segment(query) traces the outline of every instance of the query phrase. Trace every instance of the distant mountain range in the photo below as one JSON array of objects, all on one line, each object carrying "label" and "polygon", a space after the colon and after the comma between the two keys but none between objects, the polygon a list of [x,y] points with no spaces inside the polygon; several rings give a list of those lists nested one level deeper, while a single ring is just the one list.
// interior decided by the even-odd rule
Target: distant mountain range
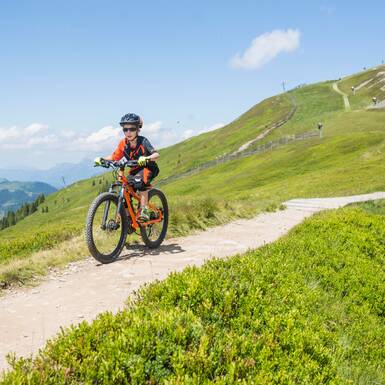
[{"label": "distant mountain range", "polygon": [[93,168],[93,161],[90,159],[85,159],[80,162],[75,164],[71,163],[61,163],[47,170],[29,169],[17,169],[13,170],[7,169],[0,169],[0,183],[2,179],[22,181],[44,182],[56,187],[58,190],[79,180],[88,178],[101,173],[105,172],[105,169],[97,168]]},{"label": "distant mountain range", "polygon": [[39,194],[43,193],[47,195],[58,190],[56,188],[48,184],[41,182],[27,182],[9,181],[4,178],[0,178],[0,218],[9,211],[14,211],[18,209],[23,203],[27,202],[31,202],[35,200]]}]

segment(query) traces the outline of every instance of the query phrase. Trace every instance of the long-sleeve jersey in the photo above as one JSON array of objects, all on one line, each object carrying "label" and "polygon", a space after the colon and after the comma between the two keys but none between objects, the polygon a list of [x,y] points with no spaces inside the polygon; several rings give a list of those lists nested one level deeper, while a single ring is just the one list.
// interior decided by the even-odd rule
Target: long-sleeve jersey
[{"label": "long-sleeve jersey", "polygon": [[116,161],[121,159],[124,155],[128,160],[137,160],[141,156],[147,156],[152,154],[156,151],[147,138],[141,136],[137,136],[137,142],[136,146],[133,150],[130,146],[129,141],[125,138],[121,140],[112,155],[112,159]]},{"label": "long-sleeve jersey", "polygon": [[[112,154],[112,160],[118,161],[124,156],[128,160],[138,160],[140,156],[148,156],[152,154],[156,151],[147,138],[138,135],[135,148],[131,148],[129,141],[125,138],[120,141],[116,149]],[[146,167],[152,171],[156,176],[159,172],[159,169],[155,161],[150,161]],[[130,170],[131,175],[136,172],[143,167],[138,166]]]}]

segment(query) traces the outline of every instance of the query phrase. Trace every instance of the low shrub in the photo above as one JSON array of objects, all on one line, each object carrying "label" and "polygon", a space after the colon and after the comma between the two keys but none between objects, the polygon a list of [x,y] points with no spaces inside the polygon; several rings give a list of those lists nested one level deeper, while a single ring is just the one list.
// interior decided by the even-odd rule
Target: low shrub
[{"label": "low shrub", "polygon": [[3,377],[2,384],[210,384],[332,384],[385,383],[385,351],[383,343],[385,339],[385,257],[384,252],[385,216],[369,214],[360,208],[350,208],[315,215],[279,241],[243,255],[223,260],[210,260],[202,268],[191,267],[180,273],[171,274],[167,280],[144,286],[128,304],[128,308],[114,315],[108,312],[100,315],[91,325],[86,322],[62,331],[56,339],[51,340],[35,359],[10,359],[13,370]]},{"label": "low shrub", "polygon": [[79,226],[67,226],[66,228],[49,230],[41,231],[36,234],[30,234],[26,236],[15,239],[4,240],[0,242],[0,264],[12,259],[16,254],[19,258],[28,255],[43,248],[48,249],[53,246],[78,234],[79,230]]}]

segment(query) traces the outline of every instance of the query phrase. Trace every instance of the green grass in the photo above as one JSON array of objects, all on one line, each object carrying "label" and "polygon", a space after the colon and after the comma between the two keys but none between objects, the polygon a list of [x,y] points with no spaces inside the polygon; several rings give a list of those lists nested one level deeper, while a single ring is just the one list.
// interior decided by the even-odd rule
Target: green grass
[{"label": "green grass", "polygon": [[368,201],[361,203],[357,203],[349,205],[350,206],[355,207],[359,207],[369,213],[372,214],[385,216],[385,200],[378,200],[374,201]]},{"label": "green grass", "polygon": [[264,207],[267,202],[279,203],[285,200],[297,197],[327,196],[362,193],[373,191],[380,191],[385,189],[385,161],[384,157],[385,147],[385,129],[379,124],[378,131],[374,131],[371,135],[361,132],[356,132],[352,129],[350,134],[331,136],[322,140],[315,138],[310,140],[290,144],[278,150],[237,160],[206,170],[195,175],[178,180],[163,187],[168,196],[183,196],[185,200],[193,199],[197,191],[205,191],[205,196],[209,196],[230,201],[248,201],[251,208],[255,203],[260,208]]},{"label": "green grass", "polygon": [[[332,90],[332,82],[325,82],[299,88],[291,91],[298,105],[297,111],[290,121],[274,131],[264,141],[274,140],[282,136],[309,131],[315,128],[318,121],[324,122],[324,139],[315,138],[291,143],[273,151],[225,163],[162,186],[168,197],[171,215],[170,220],[169,236],[185,235],[194,230],[202,230],[210,226],[223,223],[238,217],[251,216],[265,210],[280,206],[282,202],[291,198],[356,194],[385,190],[385,110],[372,111],[358,110],[345,113],[341,96]],[[111,180],[111,175],[105,175],[78,182],[47,197],[48,213],[37,212],[17,224],[0,232],[0,286],[11,284],[2,273],[3,268],[9,271],[10,262],[23,260],[25,267],[32,253],[58,244],[68,238],[82,233],[89,205],[107,179]],[[180,172],[204,160],[212,159],[224,152],[234,151],[243,143],[257,136],[268,124],[285,116],[292,106],[287,96],[279,95],[258,104],[232,123],[221,129],[197,136],[162,151],[160,163],[161,174],[158,179]],[[348,78],[357,83],[362,74]],[[206,208],[215,206],[214,215]],[[91,186],[94,179],[97,186]],[[17,281],[17,273],[13,277]]]},{"label": "green grass", "polygon": [[[103,313],[91,324],[85,322],[61,332],[57,338],[50,341],[35,359],[10,359],[13,370],[2,379],[1,384],[135,384],[251,384],[380,384],[385,382],[385,351],[383,343],[385,339],[385,257],[384,252],[385,216],[371,213],[366,204],[358,206],[316,214],[275,243],[226,260],[210,260],[202,268],[193,267],[172,275],[163,282],[157,282],[142,288],[126,309],[115,315]],[[372,205],[382,210],[385,202],[381,201]]]},{"label": "green grass", "polygon": [[[5,261],[16,256],[23,257],[46,246],[52,245],[76,234],[81,230],[84,225],[86,215],[90,202],[97,194],[98,184],[93,188],[91,180],[85,180],[74,184],[47,197],[44,206],[48,206],[48,213],[42,213],[40,209],[38,211],[19,222],[14,226],[5,229],[0,232],[0,264]],[[97,181],[103,178],[98,176]]]},{"label": "green grass", "polygon": [[312,131],[317,131],[317,124],[321,121],[325,125],[325,129],[327,129],[329,122],[333,120],[335,116],[343,111],[343,104],[341,96],[332,90],[332,82],[323,82],[298,88],[290,91],[291,95],[295,99],[298,106],[296,113],[289,122],[273,131],[272,134],[262,140],[255,143],[254,147],[266,142],[276,140],[287,135],[297,134]]},{"label": "green grass", "polygon": [[[104,186],[106,180],[111,181],[111,173],[78,182],[47,197],[45,204],[49,209],[48,213],[37,212],[17,224],[0,232],[0,287],[5,287],[17,280],[17,274],[9,274],[9,264],[17,260],[25,260],[24,267],[30,271],[27,261],[33,253],[52,247],[82,232],[89,205],[96,195],[100,186]],[[196,162],[211,159],[225,151],[235,150],[246,141],[253,138],[265,129],[266,125],[285,117],[293,106],[286,95],[278,95],[262,102],[252,108],[232,123],[214,132],[210,132],[188,140],[162,151],[161,168],[161,177],[169,175],[180,170],[189,168]],[[232,219],[249,215],[247,208],[243,208],[240,204],[234,206],[230,211],[225,202],[215,202],[216,210],[216,215],[212,217],[206,213],[207,199],[203,196],[198,196],[191,202],[184,201],[182,205],[177,197],[169,197],[172,213],[168,236],[184,235],[194,230],[201,230],[213,225],[223,223]],[[176,154],[183,154],[183,160],[177,165],[179,158]],[[192,213],[189,217],[185,215],[187,208]],[[96,185],[91,185],[95,179]],[[42,269],[38,268],[36,275]],[[183,217],[183,224],[179,222]],[[21,270],[20,275],[25,276]]]},{"label": "green grass", "polygon": [[159,178],[163,178],[189,169],[206,161],[214,159],[219,156],[236,151],[241,145],[253,139],[265,130],[267,126],[286,117],[293,107],[292,103],[286,95],[279,95],[267,99],[256,105],[231,123],[221,128],[189,139],[169,147],[160,152],[161,156],[160,165],[162,173]]},{"label": "green grass", "polygon": [[[385,90],[380,89],[385,86],[385,82],[380,82],[381,76],[380,72],[385,72],[385,66],[377,66],[376,68],[368,70],[356,75],[343,78],[338,84],[339,88],[348,95],[350,103],[353,109],[363,109],[372,105],[372,97],[377,97],[378,101],[385,100]],[[370,80],[372,80],[353,94],[351,88],[352,86],[357,87],[365,82]],[[383,74],[381,78],[385,78]]]}]

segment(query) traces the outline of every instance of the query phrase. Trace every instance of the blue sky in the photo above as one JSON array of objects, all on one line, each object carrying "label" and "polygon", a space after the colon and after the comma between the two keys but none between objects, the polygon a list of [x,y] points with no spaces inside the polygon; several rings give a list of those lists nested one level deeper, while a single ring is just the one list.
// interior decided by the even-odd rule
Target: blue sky
[{"label": "blue sky", "polygon": [[[16,167],[25,165],[47,168],[64,161],[76,162],[86,156],[106,155],[111,153],[121,134],[118,128],[119,117],[129,111],[143,115],[145,123],[143,134],[160,147],[231,121],[257,102],[281,91],[281,82],[285,80],[288,87],[334,78],[361,70],[365,66],[373,66],[385,59],[385,3],[381,1],[362,2],[340,1],[329,2],[317,1],[142,1],[33,1],[1,0],[0,5],[0,163]],[[276,55],[261,64],[233,66],[235,54],[241,59],[258,36],[268,37],[277,30],[284,34],[291,30],[297,34],[296,40],[278,45]],[[264,37],[249,55],[264,55]],[[267,38],[267,47],[268,51],[271,45]]]}]

